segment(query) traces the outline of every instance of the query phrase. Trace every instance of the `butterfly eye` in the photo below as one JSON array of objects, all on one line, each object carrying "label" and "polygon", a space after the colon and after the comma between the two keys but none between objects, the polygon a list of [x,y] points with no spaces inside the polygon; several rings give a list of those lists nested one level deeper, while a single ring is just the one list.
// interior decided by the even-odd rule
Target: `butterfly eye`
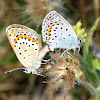
[{"label": "butterfly eye", "polygon": [[79,43],[82,43],[83,39],[79,37],[78,39]]}]

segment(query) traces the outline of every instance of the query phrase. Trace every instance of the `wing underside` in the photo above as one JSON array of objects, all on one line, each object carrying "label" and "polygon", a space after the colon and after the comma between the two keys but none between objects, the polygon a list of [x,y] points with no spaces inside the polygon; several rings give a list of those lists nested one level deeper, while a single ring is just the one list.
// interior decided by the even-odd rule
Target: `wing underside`
[{"label": "wing underside", "polygon": [[53,46],[55,48],[65,48],[69,47],[74,44],[76,44],[73,42],[77,42],[77,38],[76,34],[69,23],[60,15],[56,12],[54,11],[52,11],[48,14],[47,14],[43,21],[42,28],[42,33],[43,41],[50,45],[51,46]]},{"label": "wing underside", "polygon": [[22,25],[18,25],[14,24],[15,25],[8,26],[6,31],[7,33],[8,38],[16,55],[19,60],[25,67],[29,68],[33,67],[35,63],[38,59],[38,56],[41,45],[39,44],[41,44],[39,38],[38,34],[33,30],[29,28]]}]

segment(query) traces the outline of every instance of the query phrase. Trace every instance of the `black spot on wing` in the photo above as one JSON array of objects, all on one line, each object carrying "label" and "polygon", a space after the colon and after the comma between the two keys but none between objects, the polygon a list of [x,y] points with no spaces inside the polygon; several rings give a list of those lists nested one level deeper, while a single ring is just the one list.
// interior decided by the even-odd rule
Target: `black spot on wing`
[{"label": "black spot on wing", "polygon": [[24,52],[25,52],[29,50],[24,50]]},{"label": "black spot on wing", "polygon": [[19,54],[21,55],[23,53],[20,52]]},{"label": "black spot on wing", "polygon": [[18,48],[21,49],[21,47]]},{"label": "black spot on wing", "polygon": [[67,28],[66,31],[68,30]]}]

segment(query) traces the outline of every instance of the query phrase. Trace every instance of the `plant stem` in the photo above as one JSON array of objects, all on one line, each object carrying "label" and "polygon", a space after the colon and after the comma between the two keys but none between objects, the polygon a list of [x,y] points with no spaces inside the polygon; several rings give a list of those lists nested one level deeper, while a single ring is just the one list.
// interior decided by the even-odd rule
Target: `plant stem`
[{"label": "plant stem", "polygon": [[94,32],[94,30],[95,30],[98,23],[100,19],[100,18],[97,18],[93,26],[89,31],[88,36],[85,42],[85,45],[83,49],[83,55],[85,59],[86,59],[86,58],[88,55],[89,45]]},{"label": "plant stem", "polygon": [[93,72],[96,77],[96,78],[98,82],[99,83],[96,83],[100,85],[100,78],[98,74],[94,68],[94,71]]},{"label": "plant stem", "polygon": [[84,86],[89,92],[90,90],[90,93],[94,95],[98,93],[100,93],[100,85],[98,88],[94,88],[91,84],[83,80],[77,79],[77,80],[79,84]]}]

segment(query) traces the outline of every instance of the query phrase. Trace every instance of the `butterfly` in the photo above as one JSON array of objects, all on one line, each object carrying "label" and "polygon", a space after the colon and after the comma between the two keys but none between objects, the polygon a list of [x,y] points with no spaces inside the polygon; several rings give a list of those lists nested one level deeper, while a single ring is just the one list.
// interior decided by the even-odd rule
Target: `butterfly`
[{"label": "butterfly", "polygon": [[59,14],[55,11],[52,11],[48,13],[44,19],[42,25],[42,33],[43,41],[47,43],[48,44],[51,51],[54,51],[55,48],[59,48],[68,50],[78,48],[80,48],[79,44],[82,42],[82,39],[77,37],[77,36],[70,24]]},{"label": "butterfly", "polygon": [[11,70],[7,72],[11,72],[18,69],[24,69],[24,72],[27,73],[37,74],[38,75],[37,69],[41,66],[41,63],[42,59],[44,56],[49,50],[47,45],[42,48],[41,40],[40,35],[35,32],[34,30],[27,27],[23,25],[15,24],[13,24],[9,26],[6,29],[6,33],[10,43],[17,57],[24,67],[25,68],[16,68],[12,70]]}]

